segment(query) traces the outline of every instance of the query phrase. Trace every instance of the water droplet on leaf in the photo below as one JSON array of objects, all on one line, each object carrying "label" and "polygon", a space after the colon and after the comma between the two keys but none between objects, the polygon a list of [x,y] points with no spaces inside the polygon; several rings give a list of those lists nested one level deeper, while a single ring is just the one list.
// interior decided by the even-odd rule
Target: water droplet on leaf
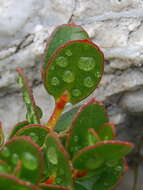
[{"label": "water droplet on leaf", "polygon": [[95,74],[96,79],[97,78],[100,78],[101,76],[101,74],[98,70]]},{"label": "water droplet on leaf", "polygon": [[90,88],[94,86],[94,82],[91,77],[86,77],[84,80],[84,86]]},{"label": "water droplet on leaf", "polygon": [[33,141],[37,142],[39,139],[39,137],[33,132],[32,131],[29,135],[32,139]]},{"label": "water droplet on leaf", "polygon": [[30,153],[29,152],[25,152],[24,154],[23,152],[22,158],[23,166],[28,169],[31,170],[35,170],[38,166],[38,162],[36,158]]},{"label": "water droplet on leaf", "polygon": [[120,166],[116,166],[115,169],[117,171],[122,171],[122,167],[119,165]]},{"label": "water droplet on leaf", "polygon": [[78,142],[78,136],[74,136],[74,141],[77,142]]},{"label": "water droplet on leaf", "polygon": [[95,169],[99,167],[103,162],[104,161],[100,158],[95,158],[97,157],[93,158],[89,158],[86,163],[85,163],[87,168],[93,170],[91,169]]},{"label": "water droplet on leaf", "polygon": [[61,67],[63,68],[67,66],[68,65],[68,61],[66,57],[61,56],[56,59],[56,64]]},{"label": "water droplet on leaf", "polygon": [[12,163],[16,165],[19,160],[19,157],[15,152],[12,156],[11,161],[12,159]]},{"label": "water droplet on leaf", "polygon": [[68,56],[72,56],[72,54],[71,50],[66,50],[65,54]]},{"label": "water droplet on leaf", "polygon": [[72,93],[73,95],[73,96],[77,97],[81,95],[81,91],[78,89],[73,89]]},{"label": "water droplet on leaf", "polygon": [[10,156],[10,152],[8,148],[6,147],[4,147],[1,153],[3,155],[1,156],[8,157]]},{"label": "water droplet on leaf", "polygon": [[47,153],[47,157],[49,161],[50,162],[55,165],[58,163],[58,159],[56,151],[54,147],[49,147]]},{"label": "water droplet on leaf", "polygon": [[109,161],[105,164],[109,167],[113,167],[117,164],[117,160],[111,160]]},{"label": "water droplet on leaf", "polygon": [[74,74],[70,71],[65,71],[63,77],[63,81],[67,83],[70,83],[74,81]]},{"label": "water droplet on leaf", "polygon": [[94,58],[90,57],[82,57],[79,59],[78,66],[81,70],[88,71],[92,70],[95,66],[95,63]]},{"label": "water droplet on leaf", "polygon": [[55,86],[59,85],[60,82],[58,78],[57,77],[53,77],[51,80],[51,85]]},{"label": "water droplet on leaf", "polygon": [[56,179],[56,183],[59,184],[61,184],[63,180],[61,178],[57,177]]}]

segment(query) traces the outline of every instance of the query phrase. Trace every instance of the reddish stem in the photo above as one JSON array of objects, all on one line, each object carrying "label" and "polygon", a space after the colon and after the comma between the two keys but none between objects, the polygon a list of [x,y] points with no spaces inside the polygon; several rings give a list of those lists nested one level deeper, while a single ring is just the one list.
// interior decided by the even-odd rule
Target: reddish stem
[{"label": "reddish stem", "polygon": [[48,127],[53,128],[54,128],[55,125],[61,114],[61,113],[63,110],[65,106],[69,99],[69,94],[66,92],[57,100],[56,105],[54,111],[49,120],[47,124]]}]

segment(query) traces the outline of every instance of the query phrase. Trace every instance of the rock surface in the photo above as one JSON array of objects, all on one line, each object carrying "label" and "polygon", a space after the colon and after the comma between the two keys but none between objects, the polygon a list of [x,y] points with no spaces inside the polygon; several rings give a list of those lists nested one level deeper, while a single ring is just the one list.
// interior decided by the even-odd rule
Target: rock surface
[{"label": "rock surface", "polygon": [[[132,141],[132,135],[125,130],[125,125],[131,123],[129,118],[133,115],[135,119],[131,121],[135,124],[136,120],[141,121],[137,123],[141,126],[143,110],[143,24],[143,0],[67,0],[26,0],[22,1],[14,0],[1,0],[0,3],[0,74],[0,117],[7,133],[17,121],[23,120],[25,115],[25,108],[22,102],[22,97],[16,82],[17,75],[15,69],[19,67],[23,68],[25,72],[28,76],[34,89],[37,103],[45,110],[47,115],[44,116],[43,121],[47,120],[54,107],[54,100],[44,90],[41,84],[40,67],[41,67],[40,58],[43,53],[47,40],[50,34],[57,25],[71,21],[81,25],[86,29],[93,41],[100,46],[105,55],[105,72],[102,80],[97,90],[90,96],[105,102],[109,112],[110,119],[118,124],[119,132],[123,138],[125,131],[127,132],[124,139],[127,138]],[[130,189],[129,185],[127,182],[124,186],[125,190]],[[141,183],[140,179],[138,190],[141,190]],[[132,132],[136,132],[135,128]],[[123,187],[118,188],[123,190]]]}]

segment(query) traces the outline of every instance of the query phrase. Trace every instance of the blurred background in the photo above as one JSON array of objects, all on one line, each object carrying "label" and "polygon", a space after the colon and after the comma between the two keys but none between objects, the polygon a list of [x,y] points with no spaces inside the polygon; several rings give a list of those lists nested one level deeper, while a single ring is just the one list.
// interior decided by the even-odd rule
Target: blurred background
[{"label": "blurred background", "polygon": [[108,113],[111,121],[117,124],[117,138],[130,141],[136,144],[136,147],[127,159],[130,167],[128,172],[125,176],[117,190],[143,190],[143,101],[143,0],[52,0],[0,0],[0,119],[2,122],[7,135],[11,129],[18,121],[22,121],[25,117],[25,107],[22,101],[22,96],[19,88],[16,82],[17,74],[15,71],[18,67],[22,68],[28,77],[30,79],[37,105],[40,105],[45,113],[43,117],[43,122],[48,119],[54,107],[54,100],[44,89],[42,83],[40,69],[42,64],[40,60],[46,45],[49,36],[55,27],[61,24],[72,22],[83,26],[89,34],[91,39],[101,48],[105,56],[105,62],[104,75],[98,87],[90,97],[96,97],[96,99],[104,102],[108,110]]}]

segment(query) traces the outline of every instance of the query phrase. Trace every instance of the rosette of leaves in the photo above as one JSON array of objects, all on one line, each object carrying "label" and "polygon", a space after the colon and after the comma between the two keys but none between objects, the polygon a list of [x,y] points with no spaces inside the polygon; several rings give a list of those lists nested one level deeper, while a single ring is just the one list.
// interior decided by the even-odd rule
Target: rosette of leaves
[{"label": "rosette of leaves", "polygon": [[26,120],[15,125],[7,141],[4,138],[1,122],[0,126],[0,189],[23,190],[110,190],[117,184],[121,177],[127,169],[127,165],[124,157],[130,152],[133,147],[132,143],[119,141],[115,139],[115,128],[114,124],[110,123],[105,109],[104,105],[94,99],[83,105],[79,106],[75,106],[70,110],[62,114],[66,103],[70,102],[74,105],[84,99],[94,91],[100,81],[103,71],[104,57],[100,49],[90,40],[88,35],[83,28],[74,24],[67,24],[59,27],[54,31],[47,45],[43,59],[43,65],[42,76],[45,88],[55,99],[55,108],[50,118],[46,124],[41,124],[42,112],[34,99],[28,80],[21,69],[17,70],[19,75],[18,82],[22,89],[23,97],[27,111],[26,116]]}]

